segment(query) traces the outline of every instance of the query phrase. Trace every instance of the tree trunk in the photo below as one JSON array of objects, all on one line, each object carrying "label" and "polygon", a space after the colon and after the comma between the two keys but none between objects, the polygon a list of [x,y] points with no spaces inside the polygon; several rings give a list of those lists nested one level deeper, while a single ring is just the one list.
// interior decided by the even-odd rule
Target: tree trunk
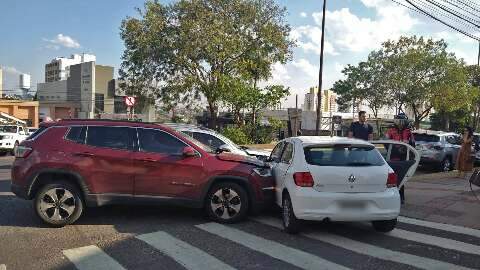
[{"label": "tree trunk", "polygon": [[447,113],[445,113],[444,118],[444,127],[446,131],[450,131],[450,123],[449,114]]},{"label": "tree trunk", "polygon": [[209,103],[209,110],[210,114],[209,123],[209,128],[212,129],[216,129],[217,127],[217,122],[216,107],[211,103]]}]

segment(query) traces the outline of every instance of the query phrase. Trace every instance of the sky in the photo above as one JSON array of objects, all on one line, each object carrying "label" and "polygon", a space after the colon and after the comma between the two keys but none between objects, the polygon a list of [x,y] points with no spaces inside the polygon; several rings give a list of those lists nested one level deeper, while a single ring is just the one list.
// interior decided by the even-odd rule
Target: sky
[{"label": "sky", "polygon": [[[1,0],[0,5],[0,65],[4,71],[4,89],[18,89],[18,73],[27,73],[32,75],[32,90],[36,90],[36,84],[44,81],[44,65],[56,57],[68,56],[74,53],[91,53],[97,55],[97,64],[114,66],[117,71],[121,63],[121,57],[124,47],[119,35],[119,28],[122,20],[129,16],[137,16],[135,8],[142,7],[145,0],[88,0],[76,1],[54,0],[45,1],[31,0]],[[380,47],[382,42],[391,39],[397,39],[403,35],[421,35],[437,39],[443,39],[449,44],[447,49],[471,64],[477,63],[478,43],[442,25],[397,4],[390,0],[327,0],[323,89],[329,89],[335,81],[342,78],[342,69],[349,64],[355,64],[366,59],[370,52]],[[266,84],[282,84],[290,87],[291,95],[284,103],[285,107],[295,105],[295,94],[299,95],[299,107],[303,102],[304,95],[309,87],[318,85],[319,58],[322,14],[322,0],[275,0],[279,5],[287,7],[287,21],[291,26],[290,38],[296,40],[296,46],[293,51],[293,59],[285,65],[275,64],[272,69],[272,77]]]}]

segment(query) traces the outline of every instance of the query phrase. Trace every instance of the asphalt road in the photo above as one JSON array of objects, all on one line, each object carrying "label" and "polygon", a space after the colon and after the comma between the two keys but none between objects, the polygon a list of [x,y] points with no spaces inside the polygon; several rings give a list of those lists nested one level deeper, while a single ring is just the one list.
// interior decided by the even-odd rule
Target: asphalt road
[{"label": "asphalt road", "polygon": [[34,215],[31,202],[18,199],[9,192],[11,157],[0,157],[0,269],[170,269],[365,269],[480,269],[480,231],[402,218],[396,230],[387,234],[376,233],[368,224],[320,223],[307,223],[301,235],[292,236],[281,231],[279,215],[274,211],[255,217],[243,223],[227,226],[209,222],[200,211],[172,207],[112,206],[87,210],[76,224],[57,229],[46,227]]}]

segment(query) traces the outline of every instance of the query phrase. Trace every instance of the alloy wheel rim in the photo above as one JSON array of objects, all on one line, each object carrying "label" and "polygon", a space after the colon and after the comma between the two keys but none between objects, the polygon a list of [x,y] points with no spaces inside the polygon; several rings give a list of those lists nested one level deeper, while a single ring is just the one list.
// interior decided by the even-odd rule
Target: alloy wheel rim
[{"label": "alloy wheel rim", "polygon": [[241,209],[242,205],[241,199],[237,192],[230,188],[223,188],[216,191],[213,195],[210,203],[212,212],[219,218],[226,220],[233,218],[238,215]]},{"label": "alloy wheel rim", "polygon": [[55,221],[63,221],[69,218],[73,213],[76,207],[76,203],[75,198],[72,193],[68,190],[64,188],[52,188],[45,192],[41,198],[39,207],[42,214],[43,215],[50,220]]},{"label": "alloy wheel rim", "polygon": [[450,161],[447,159],[444,163],[444,168],[443,168],[445,172],[449,171],[450,169]]}]

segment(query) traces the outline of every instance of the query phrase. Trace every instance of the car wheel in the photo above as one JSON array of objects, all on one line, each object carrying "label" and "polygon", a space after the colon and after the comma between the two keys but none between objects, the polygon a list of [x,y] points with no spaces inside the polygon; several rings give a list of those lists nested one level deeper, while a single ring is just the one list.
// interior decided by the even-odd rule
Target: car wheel
[{"label": "car wheel", "polygon": [[83,211],[84,204],[80,196],[79,190],[74,186],[68,183],[60,182],[58,183],[48,184],[41,188],[36,195],[34,202],[34,207],[37,215],[46,223],[54,227],[61,227],[74,222],[80,217]]},{"label": "car wheel", "polygon": [[14,146],[10,153],[13,157],[15,155],[15,151],[19,144],[19,143],[17,140],[14,144]]},{"label": "car wheel", "polygon": [[234,223],[245,219],[247,214],[249,205],[247,193],[243,187],[235,183],[227,182],[223,182],[214,185],[210,190],[207,196],[207,200],[205,205],[205,209],[209,217],[213,220],[220,223]]},{"label": "car wheel", "polygon": [[393,220],[372,221],[372,224],[375,230],[379,232],[389,232],[393,230],[396,226],[397,222],[397,219],[393,219]]},{"label": "car wheel", "polygon": [[283,195],[282,204],[282,221],[284,229],[287,233],[294,234],[298,233],[300,230],[300,220],[297,219],[294,213],[292,203],[289,195],[287,194],[286,193],[284,197]]},{"label": "car wheel", "polygon": [[442,171],[443,172],[447,172],[451,170],[452,169],[452,165],[451,160],[449,157],[446,157],[442,162],[440,168]]}]

